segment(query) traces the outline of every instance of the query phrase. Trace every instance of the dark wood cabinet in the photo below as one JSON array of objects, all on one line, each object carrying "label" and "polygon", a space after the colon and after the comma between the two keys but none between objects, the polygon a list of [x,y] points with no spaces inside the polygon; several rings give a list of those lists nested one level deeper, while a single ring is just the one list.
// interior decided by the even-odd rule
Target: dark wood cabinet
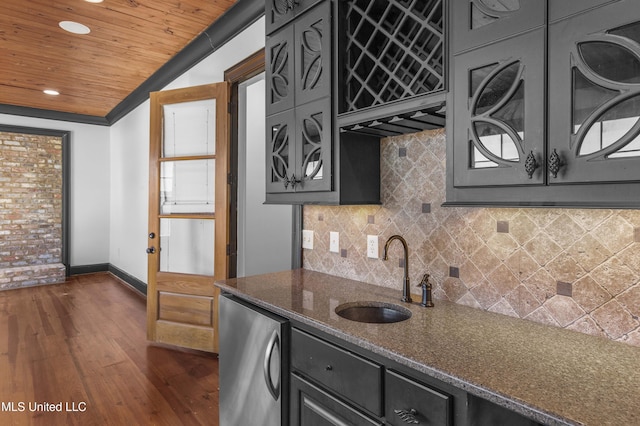
[{"label": "dark wood cabinet", "polygon": [[387,424],[393,426],[403,426],[407,424],[421,424],[447,426],[452,425],[452,397],[438,390],[432,388],[410,378],[388,369],[385,373],[385,411]]},{"label": "dark wood cabinet", "polygon": [[[325,0],[266,39],[267,84],[266,128],[267,152],[267,194],[303,191],[331,191],[332,132],[331,87],[331,25],[330,2]],[[303,7],[303,2],[296,7]]]},{"label": "dark wood cabinet", "polygon": [[[557,20],[563,19],[607,4],[626,0],[568,0],[550,0],[548,3],[548,21],[552,23]],[[632,0],[631,3],[635,3]]]},{"label": "dark wood cabinet", "polygon": [[456,187],[499,185],[538,185],[544,183],[544,175],[539,168],[531,167],[531,157],[537,165],[545,157],[544,136],[544,35],[543,28],[537,30],[455,56],[453,61],[454,131],[454,150],[456,157],[454,183]]},{"label": "dark wood cabinet", "polygon": [[[343,399],[365,411],[378,416],[383,416],[382,399],[383,368],[377,364],[316,337],[296,329],[292,329],[291,367],[302,375],[318,383],[331,392],[337,394]],[[367,392],[362,391],[367,388]]]},{"label": "dark wood cabinet", "polygon": [[451,2],[451,25],[453,29],[451,33],[451,50],[455,54],[519,34],[545,25],[545,12],[544,1],[538,0],[508,0],[504,1],[486,0],[456,0]]},{"label": "dark wood cabinet", "polygon": [[337,2],[337,69],[338,89],[337,94],[338,126],[344,129],[382,136],[391,136],[444,126],[444,116],[443,111],[447,78],[446,73],[446,45],[445,40],[447,3],[443,0],[430,0],[404,1],[400,0],[372,1],[347,0]]},{"label": "dark wood cabinet", "polygon": [[331,189],[331,172],[325,168],[331,164],[331,153],[332,135],[329,99],[320,100],[269,116],[266,121],[268,150],[267,167],[266,171],[267,193],[283,193],[301,191],[319,191]]},{"label": "dark wood cabinet", "polygon": [[557,155],[560,167],[549,172],[549,185],[569,183],[640,182],[640,72],[640,6],[637,1],[627,0],[617,2],[553,23],[549,25],[549,38],[554,41],[549,46],[549,155]]},{"label": "dark wood cabinet", "polygon": [[335,397],[332,394],[308,381],[296,374],[292,374],[291,379],[291,424],[302,426],[333,426],[338,425],[369,426],[381,426],[385,424],[379,419],[371,418],[355,409],[351,406]]},{"label": "dark wood cabinet", "polygon": [[443,426],[493,426],[497,425],[534,426],[540,424],[494,403],[470,394],[461,389],[409,368],[338,338],[294,323],[291,334],[290,359],[291,376],[290,413],[290,424],[305,426],[354,425],[358,426],[419,424]]},{"label": "dark wood cabinet", "polygon": [[287,9],[287,14],[278,14],[279,2],[267,2],[267,17],[278,23],[278,29],[266,38],[266,142],[267,146],[266,165],[266,202],[282,204],[380,204],[379,183],[379,137],[339,132],[335,125],[333,71],[334,63],[332,13],[334,3],[330,0],[315,1],[294,1],[294,9]]},{"label": "dark wood cabinet", "polygon": [[[587,207],[640,207],[640,175],[636,172],[640,166],[640,51],[640,7],[632,0],[596,0],[581,2],[548,0],[548,11],[556,20],[507,38],[500,38],[476,48],[452,55],[452,90],[449,95],[450,107],[449,126],[447,205],[513,205]],[[517,12],[529,4],[523,0],[512,17],[507,16],[484,25],[500,36],[513,32],[509,19],[517,19]],[[480,0],[470,0],[469,3],[488,3]],[[457,34],[459,28],[454,25],[452,33]]]},{"label": "dark wood cabinet", "polygon": [[267,116],[323,98],[330,98],[332,85],[331,16],[330,1],[326,0],[266,39],[266,75],[267,97],[266,112]]},{"label": "dark wood cabinet", "polygon": [[323,0],[267,0],[265,4],[266,28],[267,36],[276,30],[287,24],[297,17],[305,12],[308,8]]}]

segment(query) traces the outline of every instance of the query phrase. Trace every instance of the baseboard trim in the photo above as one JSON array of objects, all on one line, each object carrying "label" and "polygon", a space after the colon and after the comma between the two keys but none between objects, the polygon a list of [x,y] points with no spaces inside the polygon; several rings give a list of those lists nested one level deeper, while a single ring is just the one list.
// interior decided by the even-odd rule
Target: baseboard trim
[{"label": "baseboard trim", "polygon": [[116,276],[128,284],[136,290],[142,294],[146,296],[147,294],[147,284],[131,275],[116,267],[110,264],[109,265],[108,271]]},{"label": "baseboard trim", "polygon": [[147,295],[147,284],[122,270],[109,263],[103,263],[101,264],[83,265],[70,267],[70,275],[77,275],[101,272],[110,272],[140,293],[145,296]]},{"label": "baseboard trim", "polygon": [[109,271],[109,263],[103,263],[101,264],[93,264],[89,265],[71,266],[69,268],[69,275],[77,275]]}]

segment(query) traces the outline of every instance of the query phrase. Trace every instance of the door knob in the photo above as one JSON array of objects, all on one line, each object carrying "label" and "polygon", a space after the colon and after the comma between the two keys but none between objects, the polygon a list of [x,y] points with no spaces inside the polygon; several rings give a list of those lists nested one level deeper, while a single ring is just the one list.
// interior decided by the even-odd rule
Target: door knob
[{"label": "door knob", "polygon": [[155,247],[152,246],[152,247],[147,248],[146,251],[147,254],[154,254],[156,251]]}]

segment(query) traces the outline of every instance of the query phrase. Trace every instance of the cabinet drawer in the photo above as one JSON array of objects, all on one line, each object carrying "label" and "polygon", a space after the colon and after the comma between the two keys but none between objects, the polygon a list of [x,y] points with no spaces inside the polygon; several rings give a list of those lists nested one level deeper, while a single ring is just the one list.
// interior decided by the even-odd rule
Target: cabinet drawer
[{"label": "cabinet drawer", "polygon": [[292,367],[304,375],[320,383],[330,390],[342,396],[377,416],[382,416],[382,367],[359,356],[344,350],[301,331],[292,329],[291,362]]},{"label": "cabinet drawer", "polygon": [[409,416],[413,416],[421,424],[451,426],[451,396],[445,394],[391,371],[387,370],[385,376],[385,407],[387,424],[394,426],[404,426],[411,422],[407,421]]},{"label": "cabinet drawer", "polygon": [[384,426],[380,420],[372,419],[356,410],[347,404],[335,398],[316,386],[293,374],[291,378],[292,406],[291,404],[291,424],[303,426],[336,425],[347,426]]}]

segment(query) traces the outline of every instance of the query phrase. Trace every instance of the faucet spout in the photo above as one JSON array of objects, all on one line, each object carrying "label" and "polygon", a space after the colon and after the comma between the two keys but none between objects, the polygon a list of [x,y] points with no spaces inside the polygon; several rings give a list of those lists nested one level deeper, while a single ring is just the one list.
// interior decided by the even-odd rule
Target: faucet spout
[{"label": "faucet spout", "polygon": [[402,236],[398,235],[392,235],[386,242],[384,247],[382,259],[386,261],[388,258],[388,248],[391,242],[395,240],[400,241],[403,246],[404,252],[404,267],[403,290],[402,301],[410,303],[412,302],[410,291],[409,275],[408,271],[409,269],[409,265],[408,246],[406,240]]}]

